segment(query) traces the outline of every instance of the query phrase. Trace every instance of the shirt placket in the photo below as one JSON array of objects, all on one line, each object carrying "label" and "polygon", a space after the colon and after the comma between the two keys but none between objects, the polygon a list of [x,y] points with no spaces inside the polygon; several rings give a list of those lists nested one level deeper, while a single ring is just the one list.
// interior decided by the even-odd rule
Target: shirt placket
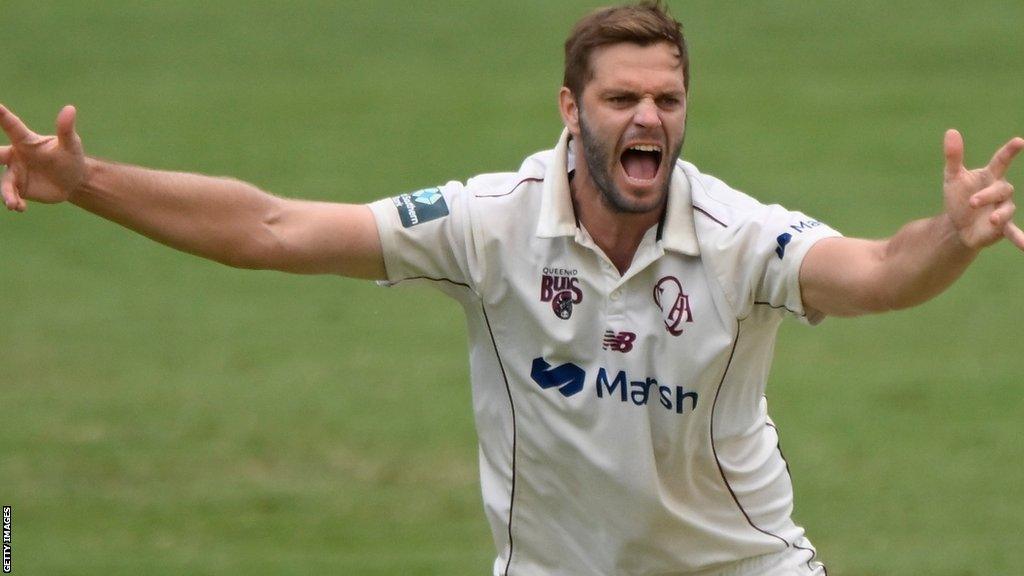
[{"label": "shirt placket", "polygon": [[579,244],[588,248],[595,254],[600,263],[602,293],[606,319],[606,329],[615,331],[624,329],[623,324],[628,322],[630,306],[636,295],[631,293],[630,284],[635,284],[634,278],[663,254],[663,250],[657,241],[656,233],[653,229],[646,234],[638,247],[633,263],[624,274],[620,274],[611,261],[596,244],[584,228],[578,228],[576,240]]}]

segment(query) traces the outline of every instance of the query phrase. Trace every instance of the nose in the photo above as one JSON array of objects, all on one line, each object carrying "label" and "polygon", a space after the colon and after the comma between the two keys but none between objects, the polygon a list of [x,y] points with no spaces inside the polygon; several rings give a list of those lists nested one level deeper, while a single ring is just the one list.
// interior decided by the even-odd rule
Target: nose
[{"label": "nose", "polygon": [[634,117],[634,123],[639,126],[648,128],[660,126],[661,122],[658,107],[653,98],[649,97],[645,97],[638,103]]}]

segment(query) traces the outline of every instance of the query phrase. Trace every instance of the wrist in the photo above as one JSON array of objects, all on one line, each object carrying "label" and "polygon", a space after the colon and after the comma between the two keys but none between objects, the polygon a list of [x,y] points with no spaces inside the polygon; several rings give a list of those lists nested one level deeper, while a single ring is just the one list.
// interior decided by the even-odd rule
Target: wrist
[{"label": "wrist", "polygon": [[969,229],[962,229],[958,227],[952,217],[948,213],[944,213],[938,217],[939,223],[943,231],[942,237],[943,243],[956,253],[972,258],[978,254],[983,247],[976,241],[970,237]]},{"label": "wrist", "polygon": [[77,185],[70,187],[67,193],[67,201],[73,204],[78,204],[82,196],[86,195],[90,189],[95,189],[97,180],[102,170],[102,162],[90,157],[85,157],[83,165],[83,174],[81,179]]}]

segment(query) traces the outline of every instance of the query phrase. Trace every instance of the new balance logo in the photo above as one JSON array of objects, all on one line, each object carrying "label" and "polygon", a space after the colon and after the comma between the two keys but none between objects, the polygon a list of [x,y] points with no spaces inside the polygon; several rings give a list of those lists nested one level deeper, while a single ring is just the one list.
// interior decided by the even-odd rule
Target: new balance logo
[{"label": "new balance logo", "polygon": [[567,398],[582,391],[586,377],[585,370],[572,363],[566,363],[554,368],[542,358],[537,358],[533,360],[531,371],[531,378],[543,389],[557,387],[560,394]]},{"label": "new balance logo", "polygon": [[623,331],[617,333],[608,329],[605,333],[603,343],[603,349],[617,352],[626,353],[630,352],[633,348],[633,344],[638,336],[635,333]]}]

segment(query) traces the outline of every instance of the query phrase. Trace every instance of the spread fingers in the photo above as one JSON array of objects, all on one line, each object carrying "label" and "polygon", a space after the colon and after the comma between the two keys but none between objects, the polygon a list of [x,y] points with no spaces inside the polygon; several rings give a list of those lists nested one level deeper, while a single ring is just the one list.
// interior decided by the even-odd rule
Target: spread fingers
[{"label": "spread fingers", "polygon": [[1014,192],[1014,187],[1004,180],[1000,180],[974,194],[970,199],[970,204],[972,208],[977,208],[1006,201],[1012,197]]}]

